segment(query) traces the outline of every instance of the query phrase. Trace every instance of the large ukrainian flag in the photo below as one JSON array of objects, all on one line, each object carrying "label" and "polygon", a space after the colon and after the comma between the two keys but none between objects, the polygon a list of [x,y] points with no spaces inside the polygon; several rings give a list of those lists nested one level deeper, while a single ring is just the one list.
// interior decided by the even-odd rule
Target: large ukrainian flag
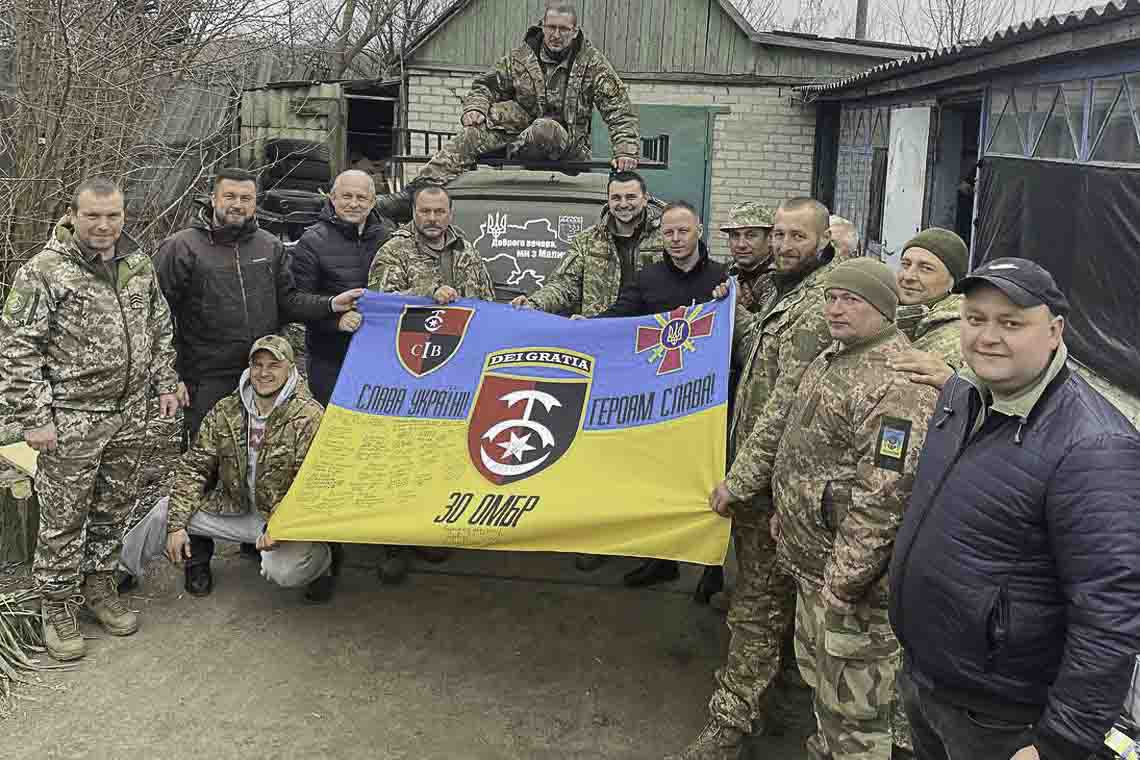
[{"label": "large ukrainian flag", "polygon": [[292,488],[271,519],[269,533],[278,540],[311,540],[528,551],[555,551],[667,558],[712,565],[724,561],[729,524],[708,509],[707,497],[725,472],[726,406],[734,297],[648,317],[578,321],[476,300],[440,307],[421,299],[367,293],[360,303],[365,322],[354,338],[320,431]]}]

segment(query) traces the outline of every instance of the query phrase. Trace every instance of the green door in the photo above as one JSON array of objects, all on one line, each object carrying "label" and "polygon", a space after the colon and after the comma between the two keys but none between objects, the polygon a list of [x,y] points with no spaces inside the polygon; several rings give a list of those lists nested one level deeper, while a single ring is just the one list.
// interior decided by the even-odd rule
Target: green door
[{"label": "green door", "polygon": [[[701,211],[703,220],[709,217],[710,174],[712,119],[714,114],[726,111],[724,107],[704,106],[644,105],[634,104],[640,120],[641,135],[652,138],[667,133],[670,138],[668,170],[644,170],[643,175],[653,196],[664,201],[685,200]],[[608,131],[599,113],[595,110],[592,134],[592,148],[595,159],[612,157]]]}]

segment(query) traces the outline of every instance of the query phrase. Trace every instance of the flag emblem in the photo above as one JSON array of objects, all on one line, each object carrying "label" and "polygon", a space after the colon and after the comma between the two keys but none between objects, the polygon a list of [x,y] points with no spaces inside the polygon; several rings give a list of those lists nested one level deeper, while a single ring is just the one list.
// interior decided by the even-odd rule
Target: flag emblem
[{"label": "flag emblem", "polygon": [[715,311],[703,315],[704,304],[687,307],[679,307],[667,313],[654,315],[655,326],[638,326],[636,335],[635,354],[649,352],[647,361],[657,364],[657,376],[682,370],[684,365],[684,353],[697,351],[696,340],[707,337],[713,333]]}]

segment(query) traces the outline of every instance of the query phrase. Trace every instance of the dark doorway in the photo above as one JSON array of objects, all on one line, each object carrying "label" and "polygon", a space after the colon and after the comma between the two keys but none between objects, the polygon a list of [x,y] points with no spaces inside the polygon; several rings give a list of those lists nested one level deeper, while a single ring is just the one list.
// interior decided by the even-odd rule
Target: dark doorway
[{"label": "dark doorway", "polygon": [[968,243],[971,239],[974,223],[974,192],[979,154],[979,134],[981,119],[981,99],[943,105],[937,112],[936,132],[932,136],[934,158],[929,179],[928,205],[926,211],[927,225],[955,230]]},{"label": "dark doorway", "polygon": [[387,192],[385,180],[388,159],[393,155],[393,130],[397,98],[390,96],[367,94],[345,93],[348,115],[346,134],[346,168],[362,170],[374,176],[379,194]]}]

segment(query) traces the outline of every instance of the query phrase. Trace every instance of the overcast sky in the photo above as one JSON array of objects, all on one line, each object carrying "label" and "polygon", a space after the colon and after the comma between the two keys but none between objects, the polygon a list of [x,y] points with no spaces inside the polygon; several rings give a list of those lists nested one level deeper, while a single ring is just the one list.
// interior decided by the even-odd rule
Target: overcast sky
[{"label": "overcast sky", "polygon": [[[1013,23],[1052,14],[1087,8],[1096,4],[1095,0],[961,0],[972,4],[981,2],[994,9],[993,13],[1001,17],[995,25],[1003,29]],[[910,14],[917,14],[917,8],[930,0],[870,0],[870,36],[897,40],[901,35],[897,22],[899,6],[908,7]],[[827,35],[852,35],[857,0],[815,0],[824,4],[826,21],[819,33]],[[777,22],[777,28],[789,28],[802,6],[812,0],[771,0],[779,5],[780,18]],[[911,35],[921,34],[921,22],[911,22]],[[750,0],[734,0],[741,7],[747,6]],[[931,44],[925,40],[913,40],[917,44]],[[757,5],[764,0],[752,0]]]}]

